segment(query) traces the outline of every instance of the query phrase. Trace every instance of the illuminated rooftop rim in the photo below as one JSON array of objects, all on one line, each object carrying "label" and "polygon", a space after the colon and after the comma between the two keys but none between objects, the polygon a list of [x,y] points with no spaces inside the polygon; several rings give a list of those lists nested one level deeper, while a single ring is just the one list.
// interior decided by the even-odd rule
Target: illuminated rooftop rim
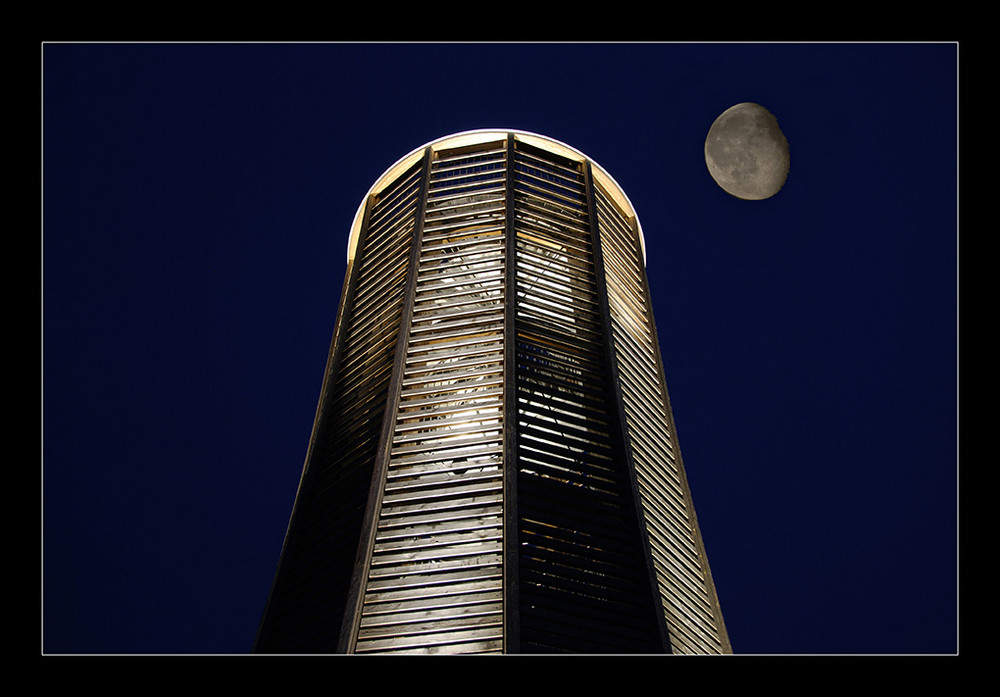
[{"label": "illuminated rooftop rim", "polygon": [[643,258],[645,262],[645,247],[643,231],[637,215],[627,195],[610,174],[594,160],[575,148],[552,138],[527,131],[515,129],[477,129],[460,132],[433,140],[413,150],[398,160],[379,177],[362,199],[352,224],[347,253],[349,263],[353,259],[367,200],[393,181],[404,170],[422,156],[428,146],[435,150],[474,144],[504,138],[511,134],[518,139],[562,156],[579,161],[590,160],[596,178],[602,179],[605,186],[626,213],[635,218]]}]

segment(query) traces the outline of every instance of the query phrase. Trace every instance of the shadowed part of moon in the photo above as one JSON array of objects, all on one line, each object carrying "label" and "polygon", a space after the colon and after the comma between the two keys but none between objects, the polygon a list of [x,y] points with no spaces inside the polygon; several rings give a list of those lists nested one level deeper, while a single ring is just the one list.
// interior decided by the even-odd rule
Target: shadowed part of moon
[{"label": "shadowed part of moon", "polygon": [[786,180],[790,163],[788,143],[775,118],[767,109],[757,104],[747,102],[735,105],[721,114],[712,125],[705,142],[705,160],[711,176],[726,192],[741,199],[758,200],[769,198],[778,192]]}]

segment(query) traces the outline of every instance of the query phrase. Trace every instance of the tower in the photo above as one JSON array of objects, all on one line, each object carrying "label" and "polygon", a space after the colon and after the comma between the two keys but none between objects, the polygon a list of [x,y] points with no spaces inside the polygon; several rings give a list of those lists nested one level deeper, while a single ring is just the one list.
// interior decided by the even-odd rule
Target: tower
[{"label": "tower", "polygon": [[728,653],[730,648],[678,450],[645,276],[642,230],[625,193],[601,167],[568,145],[535,134],[509,131],[471,131],[443,138],[411,152],[382,175],[359,208],[349,240],[348,269],[310,443],[281,557],[255,645],[256,652],[579,653]]}]

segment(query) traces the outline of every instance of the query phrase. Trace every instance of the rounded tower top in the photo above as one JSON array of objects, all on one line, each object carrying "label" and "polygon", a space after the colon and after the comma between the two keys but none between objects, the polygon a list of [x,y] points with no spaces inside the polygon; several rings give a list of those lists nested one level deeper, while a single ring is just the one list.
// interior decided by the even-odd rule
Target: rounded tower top
[{"label": "rounded tower top", "polygon": [[479,129],[461,132],[436,139],[416,148],[398,160],[379,177],[362,200],[354,218],[348,244],[348,263],[353,260],[361,226],[363,221],[366,201],[386,187],[424,155],[426,149],[441,150],[505,139],[509,136],[574,161],[591,163],[593,175],[616,202],[625,214],[635,219],[640,245],[645,263],[645,246],[642,228],[634,209],[626,194],[610,174],[595,161],[571,146],[543,135],[515,129]]}]

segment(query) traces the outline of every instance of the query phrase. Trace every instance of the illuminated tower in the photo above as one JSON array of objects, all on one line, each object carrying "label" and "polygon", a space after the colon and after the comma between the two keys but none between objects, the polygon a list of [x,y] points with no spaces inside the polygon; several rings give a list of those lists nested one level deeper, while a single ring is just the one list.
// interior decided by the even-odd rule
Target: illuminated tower
[{"label": "illuminated tower", "polygon": [[350,233],[347,274],[307,458],[277,571],[255,645],[256,652],[579,653],[728,653],[730,648],[677,446],[646,282],[642,231],[630,202],[611,177],[582,153],[551,139],[524,132],[472,131],[436,140],[401,159],[378,180],[361,205]]}]

